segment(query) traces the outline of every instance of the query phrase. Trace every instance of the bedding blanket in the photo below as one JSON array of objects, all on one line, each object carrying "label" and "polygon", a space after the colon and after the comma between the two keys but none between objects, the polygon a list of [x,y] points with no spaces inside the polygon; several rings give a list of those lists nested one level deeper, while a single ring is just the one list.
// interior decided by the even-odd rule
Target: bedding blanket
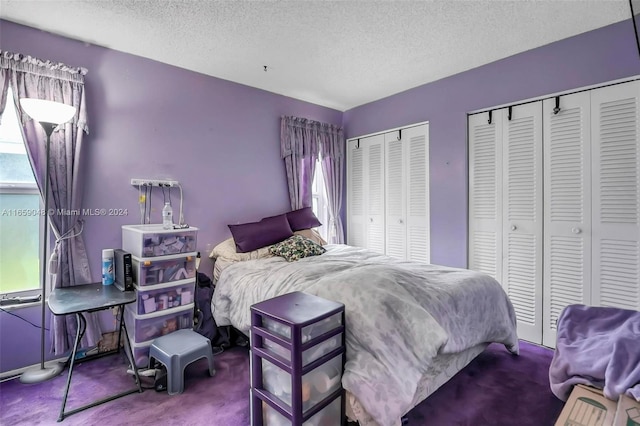
[{"label": "bedding blanket", "polygon": [[239,262],[229,266],[221,273],[212,301],[213,315],[218,325],[232,325],[248,335],[250,328],[250,306],[263,300],[294,291],[302,291],[344,304],[346,327],[346,363],[342,382],[345,389],[353,394],[381,426],[399,424],[400,417],[409,410],[420,378],[426,373],[434,357],[441,353],[455,353],[484,342],[503,342],[511,352],[518,353],[515,312],[507,296],[498,282],[484,274],[467,270],[399,260],[359,248],[343,245],[326,245],[327,253],[290,263],[279,257]]},{"label": "bedding blanket", "polygon": [[636,311],[605,307],[594,307],[582,305],[569,305],[562,312],[558,320],[556,349],[549,370],[551,390],[559,399],[566,401],[574,385],[579,384],[589,385],[602,389],[605,397],[617,401],[620,394],[625,394],[640,401],[640,312]]}]

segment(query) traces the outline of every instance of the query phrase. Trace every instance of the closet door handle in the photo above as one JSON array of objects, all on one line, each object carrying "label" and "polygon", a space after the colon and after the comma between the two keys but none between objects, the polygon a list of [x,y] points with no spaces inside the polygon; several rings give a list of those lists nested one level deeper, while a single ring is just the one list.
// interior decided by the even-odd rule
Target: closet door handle
[{"label": "closet door handle", "polygon": [[511,227],[511,231],[515,231],[517,230],[517,226],[516,225],[512,225]]},{"label": "closet door handle", "polygon": [[404,223],[403,219],[399,219],[398,222],[399,224],[403,224]]},{"label": "closet door handle", "polygon": [[572,232],[575,234],[579,234],[583,231],[579,228],[577,227],[573,227],[575,228],[572,228]]}]

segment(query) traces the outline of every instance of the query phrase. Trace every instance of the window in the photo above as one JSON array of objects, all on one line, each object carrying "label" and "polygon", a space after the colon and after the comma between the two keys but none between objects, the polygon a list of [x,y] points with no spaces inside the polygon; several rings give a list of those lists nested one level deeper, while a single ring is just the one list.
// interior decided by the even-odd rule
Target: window
[{"label": "window", "polygon": [[27,155],[13,99],[13,94],[9,88],[6,106],[0,124],[0,294],[12,293],[11,296],[26,295],[30,293],[40,293],[39,265],[40,248],[41,210],[41,199]]},{"label": "window", "polygon": [[322,224],[318,229],[323,239],[328,241],[328,233],[329,217],[327,199],[324,184],[321,162],[319,159],[316,163],[314,178],[312,185],[312,210]]}]

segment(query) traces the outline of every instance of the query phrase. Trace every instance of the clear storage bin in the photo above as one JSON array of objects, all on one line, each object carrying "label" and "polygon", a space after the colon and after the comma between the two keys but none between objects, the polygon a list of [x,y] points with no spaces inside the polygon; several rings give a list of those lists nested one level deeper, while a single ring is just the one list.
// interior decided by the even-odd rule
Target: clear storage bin
[{"label": "clear storage bin", "polygon": [[171,229],[167,230],[160,224],[142,224],[140,225],[126,225],[122,226],[122,248],[126,251],[137,257],[152,257],[183,253],[188,253],[196,251],[196,241],[198,228],[192,227],[184,229]]},{"label": "clear storage bin", "polygon": [[[302,352],[302,364],[305,366],[335,349],[341,346],[342,342],[342,332]],[[273,353],[286,360],[291,362],[291,351],[281,346],[275,342],[270,341],[267,337],[263,337],[262,342],[262,347],[269,352]]]},{"label": "clear storage bin", "polygon": [[196,264],[195,264],[197,252],[193,252],[186,255],[183,254],[141,258],[132,255],[132,260],[134,283],[139,287],[166,283],[188,279],[194,279],[196,275]]},{"label": "clear storage bin", "polygon": [[130,339],[130,342],[133,353],[133,357],[132,362],[134,362],[137,368],[148,368],[150,347],[153,342],[153,340],[137,343]]},{"label": "clear storage bin", "polygon": [[143,315],[139,315],[131,308],[131,304],[126,307],[124,317],[129,336],[134,342],[139,343],[154,339],[180,329],[193,328],[193,314],[194,304],[192,303],[187,305]]},{"label": "clear storage bin", "polygon": [[137,309],[136,314],[142,315],[187,305],[194,303],[195,279],[189,279],[170,283],[141,287],[135,286],[137,293]]},{"label": "clear storage bin", "polygon": [[[327,425],[336,426],[341,424],[341,399],[337,398],[302,424],[305,426],[322,426]],[[263,426],[291,426],[292,422],[275,409],[264,402],[262,403],[263,415]]]},{"label": "clear storage bin", "polygon": [[[322,320],[309,325],[302,328],[302,344],[317,337],[342,325],[342,313],[337,313]],[[266,317],[262,317],[262,327],[263,327],[287,339],[291,339],[291,327]]]},{"label": "clear storage bin", "polygon": [[[342,353],[302,376],[302,404],[303,412],[311,408],[341,387],[342,367]],[[280,399],[289,406],[291,406],[292,400],[292,382],[291,375],[277,366],[265,359],[261,359],[263,379],[263,388]]]}]

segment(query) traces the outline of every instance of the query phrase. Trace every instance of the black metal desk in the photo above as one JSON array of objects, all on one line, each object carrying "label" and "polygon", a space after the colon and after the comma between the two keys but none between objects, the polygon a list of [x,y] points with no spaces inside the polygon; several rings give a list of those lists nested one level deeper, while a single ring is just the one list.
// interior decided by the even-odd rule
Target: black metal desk
[{"label": "black metal desk", "polygon": [[128,354],[132,354],[128,333],[124,321],[124,305],[135,302],[137,297],[134,291],[121,291],[113,285],[102,285],[102,282],[54,289],[49,297],[48,304],[51,311],[54,315],[60,315],[75,314],[78,322],[76,336],[71,356],[67,382],[58,422],[62,421],[65,417],[106,402],[137,392],[143,391],[135,362],[130,360],[134,373],[137,387],[66,412],[65,408],[78,346],[81,339],[86,329],[86,320],[82,313],[99,311],[116,307],[119,311],[120,318],[118,334],[118,351],[122,330],[125,334],[125,343],[128,350]]}]

